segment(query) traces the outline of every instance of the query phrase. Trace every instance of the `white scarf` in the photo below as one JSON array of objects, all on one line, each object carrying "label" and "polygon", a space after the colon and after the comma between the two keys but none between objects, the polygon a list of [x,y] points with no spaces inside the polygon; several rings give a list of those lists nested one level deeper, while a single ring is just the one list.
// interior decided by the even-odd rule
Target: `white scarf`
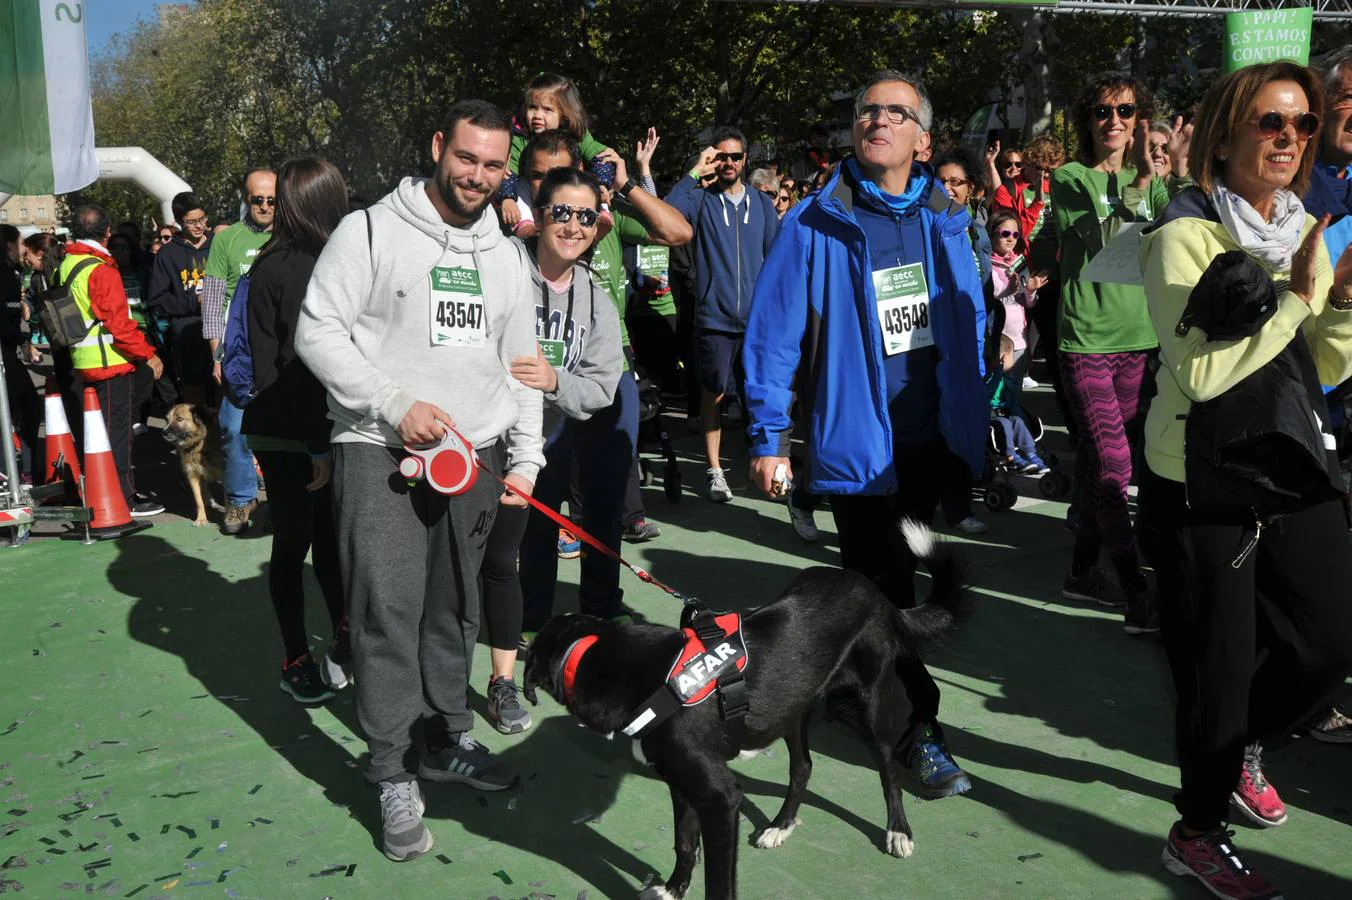
[{"label": "white scarf", "polygon": [[1301,232],[1305,219],[1305,210],[1300,199],[1289,190],[1280,189],[1276,192],[1271,223],[1266,221],[1247,201],[1227,188],[1222,182],[1216,181],[1209,196],[1227,232],[1243,250],[1265,263],[1276,272],[1290,272],[1293,255],[1299,247]]}]

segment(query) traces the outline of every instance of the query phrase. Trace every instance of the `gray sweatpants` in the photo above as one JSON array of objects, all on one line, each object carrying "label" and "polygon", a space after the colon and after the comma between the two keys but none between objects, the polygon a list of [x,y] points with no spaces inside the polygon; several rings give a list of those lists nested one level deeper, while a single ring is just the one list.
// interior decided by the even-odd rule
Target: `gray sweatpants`
[{"label": "gray sweatpants", "polygon": [[[497,482],[481,472],[471,491],[456,497],[444,497],[422,484],[410,488],[397,470],[403,451],[367,444],[335,443],[333,479],[340,559],[349,612],[358,719],[367,739],[370,758],[365,776],[372,782],[409,780],[416,774],[419,756],[418,731],[429,752],[446,746],[448,735],[471,729],[473,717],[467,703],[468,679],[481,616],[477,577],[502,490]],[[497,471],[496,450],[479,450],[482,460]]]}]

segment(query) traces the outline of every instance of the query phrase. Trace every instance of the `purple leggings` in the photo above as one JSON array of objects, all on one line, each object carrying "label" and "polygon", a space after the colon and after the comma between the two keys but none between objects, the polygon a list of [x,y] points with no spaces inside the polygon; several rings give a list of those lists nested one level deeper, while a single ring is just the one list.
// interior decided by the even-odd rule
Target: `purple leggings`
[{"label": "purple leggings", "polygon": [[1128,486],[1132,473],[1132,453],[1125,428],[1137,414],[1147,358],[1145,350],[1105,354],[1062,353],[1060,361],[1066,397],[1080,431],[1079,452],[1087,454],[1087,475],[1081,490],[1081,524],[1074,557],[1079,566],[1096,564],[1100,547],[1105,548],[1120,570],[1129,558],[1131,570],[1139,577],[1136,561],[1136,549],[1128,509]]}]

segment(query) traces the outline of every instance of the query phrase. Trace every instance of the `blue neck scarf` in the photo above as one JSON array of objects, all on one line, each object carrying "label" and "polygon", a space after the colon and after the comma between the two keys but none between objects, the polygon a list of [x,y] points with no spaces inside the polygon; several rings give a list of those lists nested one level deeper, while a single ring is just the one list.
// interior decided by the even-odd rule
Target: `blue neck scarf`
[{"label": "blue neck scarf", "polygon": [[905,192],[901,195],[894,195],[883,192],[876,182],[865,176],[856,158],[850,157],[845,164],[859,191],[868,204],[880,210],[899,215],[904,214],[922,198],[927,195],[931,182],[928,171],[921,163],[913,162],[909,180]]}]

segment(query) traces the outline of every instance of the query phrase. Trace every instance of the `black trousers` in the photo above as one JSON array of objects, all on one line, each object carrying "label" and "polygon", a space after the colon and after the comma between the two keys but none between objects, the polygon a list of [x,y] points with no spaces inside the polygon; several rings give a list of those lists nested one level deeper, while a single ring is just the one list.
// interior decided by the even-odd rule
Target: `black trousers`
[{"label": "black trousers", "polygon": [[[85,387],[93,388],[96,394],[124,498],[129,507],[133,505],[135,492],[132,462],[134,371],[101,381],[85,382],[76,369],[73,380],[74,397],[82,397]],[[83,411],[77,416],[80,423],[78,432],[74,420],[71,424],[83,462]]]},{"label": "black trousers", "polygon": [[7,347],[0,351],[5,353],[5,388],[14,426],[20,441],[18,460],[21,473],[28,473],[34,484],[39,485],[48,480],[45,465],[45,444],[39,441],[39,428],[43,415],[43,402],[39,397],[28,371],[17,354]]},{"label": "black trousers", "polygon": [[[895,449],[894,460],[900,476],[897,494],[881,496],[832,495],[831,507],[838,534],[842,567],[860,572],[874,582],[893,605],[910,609],[916,605],[914,580],[917,564],[898,527],[900,518],[909,517],[929,525],[939,504],[944,481],[936,475],[950,465],[951,454],[942,440],[921,446]],[[917,655],[901,663],[900,675],[906,689],[898,714],[910,723],[898,748],[905,755],[921,736],[925,726],[936,726],[941,690]]]},{"label": "black trousers", "polygon": [[1147,469],[1141,474],[1139,535],[1142,548],[1157,574],[1162,634],[1177,691],[1176,736],[1182,788],[1175,801],[1186,828],[1209,831],[1225,821],[1230,796],[1240,776],[1245,745],[1280,734],[1311,714],[1343,681],[1352,666],[1352,543],[1342,502],[1331,500],[1264,526],[1259,542],[1237,567],[1235,563],[1256,533],[1252,516],[1187,507],[1183,484],[1164,479]]},{"label": "black trousers", "polygon": [[287,663],[308,652],[309,645],[304,616],[305,608],[303,573],[305,559],[309,554],[333,629],[337,632],[344,616],[344,602],[331,483],[316,491],[305,490],[313,477],[311,460],[307,454],[284,451],[255,451],[267,484],[269,508],[273,523],[273,539],[268,575],[270,594],[281,633]]},{"label": "black trousers", "polygon": [[531,512],[530,508],[500,506],[489,534],[480,573],[482,614],[487,630],[490,648],[501,650],[516,650],[521,638],[523,615],[523,594],[519,578],[518,561],[520,546]]}]

